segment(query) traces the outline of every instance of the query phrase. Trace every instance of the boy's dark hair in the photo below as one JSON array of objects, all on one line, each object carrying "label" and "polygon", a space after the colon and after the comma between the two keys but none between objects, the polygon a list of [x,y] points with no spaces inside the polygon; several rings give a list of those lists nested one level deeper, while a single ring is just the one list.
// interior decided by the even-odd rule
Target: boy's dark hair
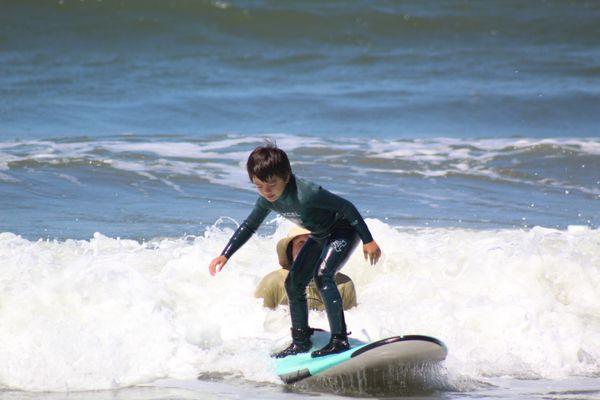
[{"label": "boy's dark hair", "polygon": [[273,176],[277,176],[285,180],[291,175],[291,168],[289,160],[285,152],[277,147],[275,143],[267,141],[265,145],[255,148],[249,156],[247,163],[247,171],[251,182],[254,176],[262,181],[266,181]]}]

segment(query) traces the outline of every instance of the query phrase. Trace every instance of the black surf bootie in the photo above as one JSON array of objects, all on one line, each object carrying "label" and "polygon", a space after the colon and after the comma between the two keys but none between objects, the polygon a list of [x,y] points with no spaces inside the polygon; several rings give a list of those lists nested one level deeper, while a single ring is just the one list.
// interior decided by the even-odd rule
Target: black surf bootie
[{"label": "black surf bootie", "polygon": [[348,334],[332,334],[330,341],[326,346],[322,348],[311,353],[311,357],[313,358],[325,356],[332,354],[336,354],[344,351],[350,349],[350,346],[348,340]]},{"label": "black surf bootie", "polygon": [[277,358],[283,358],[288,356],[307,352],[311,349],[312,345],[310,338],[314,331],[312,328],[303,329],[301,328],[291,328],[292,343],[288,347],[281,351],[272,355],[272,357]]}]

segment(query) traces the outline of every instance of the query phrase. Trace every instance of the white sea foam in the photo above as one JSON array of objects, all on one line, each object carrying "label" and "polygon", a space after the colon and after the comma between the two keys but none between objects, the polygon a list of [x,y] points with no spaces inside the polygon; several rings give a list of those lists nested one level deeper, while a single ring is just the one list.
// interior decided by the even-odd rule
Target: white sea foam
[{"label": "white sea foam", "polygon": [[496,156],[500,152],[510,153],[545,145],[586,154],[596,155],[600,154],[600,141],[594,138],[568,139],[534,139],[530,138],[516,139],[470,139],[441,138],[406,140],[392,140],[347,138],[328,141],[319,137],[301,136],[282,134],[265,135],[233,137],[200,143],[196,142],[180,142],[164,141],[142,142],[123,140],[63,143],[44,140],[9,142],[0,142],[1,157],[7,157],[9,150],[26,149],[27,154],[18,157],[12,156],[7,160],[2,158],[2,162],[20,160],[28,158],[40,159],[49,158],[65,158],[86,156],[92,158],[96,157],[93,152],[100,149],[116,153],[128,152],[137,153],[151,153],[161,157],[216,158],[238,160],[240,156],[247,156],[247,151],[240,151],[239,146],[251,147],[261,144],[265,138],[275,139],[280,147],[290,152],[300,148],[328,148],[334,150],[345,150],[366,151],[371,157],[386,158],[408,158],[414,160],[435,161],[446,159],[471,159],[480,160]]},{"label": "white sea foam", "polygon": [[398,140],[396,141],[370,140],[366,149],[371,157],[394,159],[402,158],[425,161],[462,160],[472,160],[485,161],[500,155],[520,154],[524,151],[545,145],[578,153],[596,155],[600,154],[600,141],[592,138],[572,139],[511,139],[507,138],[491,139],[479,139],[473,140],[449,138],[436,138],[432,139]]},{"label": "white sea foam", "polygon": [[[44,160],[57,160],[75,158],[84,158],[92,160],[104,160],[103,156],[96,154],[98,150],[108,151],[116,155],[122,153],[151,153],[159,157],[232,160],[236,161],[245,160],[249,149],[262,143],[265,138],[275,139],[280,147],[290,152],[300,148],[329,149],[342,153],[322,156],[334,159],[346,156],[344,151],[357,151],[367,157],[389,159],[403,159],[433,163],[451,160],[473,160],[482,162],[498,156],[515,154],[544,145],[553,146],[558,149],[584,154],[596,155],[600,154],[600,141],[594,138],[568,139],[534,139],[530,138],[516,139],[477,139],[473,140],[449,138],[442,138],[403,140],[393,140],[346,138],[341,140],[326,140],[318,137],[298,136],[282,134],[231,137],[202,143],[161,141],[141,142],[127,140],[62,143],[45,140],[36,141],[0,142],[0,165],[6,166],[8,162],[20,161],[29,159]],[[19,148],[19,155],[10,154]],[[247,149],[239,150],[244,145]]]},{"label": "white sea foam", "polygon": [[[258,236],[249,241],[215,278],[206,271],[209,261],[219,253],[233,231],[219,223],[200,236],[142,243],[96,235],[88,241],[28,241],[10,233],[0,234],[0,343],[0,386],[29,390],[81,390],[111,388],[153,381],[160,378],[192,379],[199,374],[230,373],[254,381],[278,382],[269,354],[288,339],[289,316],[286,309],[266,310],[252,295],[259,278],[276,267],[275,243],[290,226],[282,221],[273,236]],[[378,220],[367,221],[385,254],[380,265],[368,266],[357,251],[343,270],[356,281],[359,306],[347,312],[348,325],[356,337],[378,339],[397,334],[427,334],[443,339],[450,349],[446,365],[451,373],[470,376],[559,377],[578,375],[600,376],[600,231],[576,226],[564,231],[549,229],[479,231],[458,229],[396,229]],[[310,312],[312,326],[328,327],[325,313]]]}]

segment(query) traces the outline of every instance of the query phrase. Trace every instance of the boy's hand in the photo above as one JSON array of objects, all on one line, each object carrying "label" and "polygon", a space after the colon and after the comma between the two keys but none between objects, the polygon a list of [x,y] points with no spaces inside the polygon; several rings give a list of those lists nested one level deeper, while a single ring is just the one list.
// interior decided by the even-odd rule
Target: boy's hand
[{"label": "boy's hand", "polygon": [[209,266],[209,271],[212,276],[213,276],[218,272],[220,272],[227,262],[228,261],[227,257],[221,255],[212,260]]},{"label": "boy's hand", "polygon": [[363,245],[363,251],[365,259],[365,260],[369,260],[371,265],[373,265],[377,263],[382,253],[379,247],[375,241],[371,241],[371,242],[364,244]]}]

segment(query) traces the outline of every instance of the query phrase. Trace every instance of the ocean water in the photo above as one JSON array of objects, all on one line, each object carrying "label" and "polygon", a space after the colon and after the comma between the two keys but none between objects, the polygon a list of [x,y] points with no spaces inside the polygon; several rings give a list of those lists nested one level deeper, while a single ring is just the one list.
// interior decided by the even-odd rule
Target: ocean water
[{"label": "ocean water", "polygon": [[[62,0],[0,0],[0,384],[0,399],[286,398],[356,396],[360,397],[600,399],[600,3],[593,1],[338,1]],[[276,141],[289,155],[295,173],[351,200],[360,210],[385,255],[376,267],[367,266],[358,251],[343,270],[355,281],[359,306],[347,312],[349,328],[358,339],[374,340],[400,334],[428,334],[443,340],[449,348],[448,360],[431,370],[417,372],[419,384],[410,385],[403,374],[387,388],[281,385],[268,354],[286,343],[289,331],[288,310],[267,310],[251,295],[262,276],[277,267],[275,244],[292,225],[274,214],[214,279],[206,268],[250,210],[257,196],[243,167],[250,151],[267,139]],[[327,328],[326,314],[313,312],[311,325]]]}]

